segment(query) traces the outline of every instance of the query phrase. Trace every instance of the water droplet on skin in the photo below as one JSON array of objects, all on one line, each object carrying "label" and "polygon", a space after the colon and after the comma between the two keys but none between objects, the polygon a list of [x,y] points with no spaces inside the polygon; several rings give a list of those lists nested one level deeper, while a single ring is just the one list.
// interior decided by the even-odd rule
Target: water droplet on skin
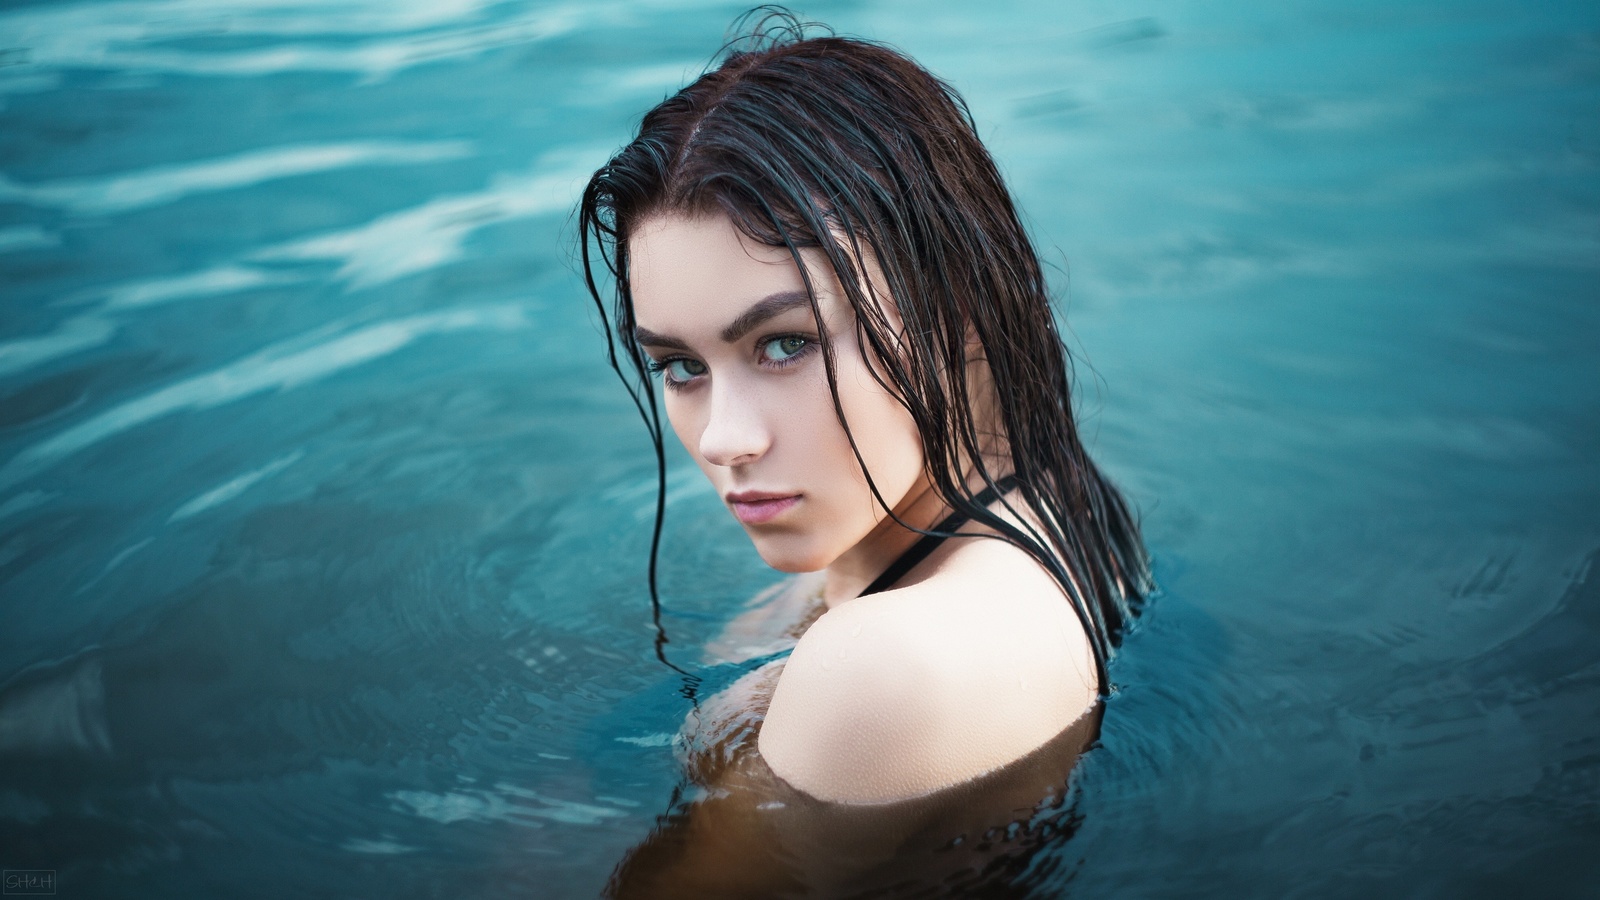
[{"label": "water droplet on skin", "polygon": [[1025,676],[1019,676],[1019,686],[1020,690],[1025,691],[1028,689],[1028,685],[1027,680]]}]

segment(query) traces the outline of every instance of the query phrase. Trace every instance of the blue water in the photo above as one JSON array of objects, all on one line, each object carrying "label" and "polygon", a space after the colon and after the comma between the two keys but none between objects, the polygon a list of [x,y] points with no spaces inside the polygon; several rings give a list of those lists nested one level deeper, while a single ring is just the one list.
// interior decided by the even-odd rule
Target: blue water
[{"label": "blue water", "polygon": [[[741,7],[722,3],[498,3],[475,0],[9,2],[0,31],[0,864],[55,872],[62,897],[595,896],[618,861],[650,834],[684,780],[669,744],[687,709],[682,678],[656,660],[644,569],[655,465],[640,425],[611,375],[574,266],[569,216],[578,186],[652,104],[700,69]],[[1038,897],[1581,897],[1600,889],[1600,160],[1600,9],[1587,2],[1353,2],[936,4],[876,0],[805,8],[843,31],[892,41],[962,89],[1051,262],[1078,358],[1081,407],[1097,458],[1140,506],[1162,589],[1116,663],[1100,744],[1077,766],[1077,833],[1045,849],[1024,881]],[[681,452],[674,451],[663,579],[670,658],[716,683],[696,652],[771,576]]]}]

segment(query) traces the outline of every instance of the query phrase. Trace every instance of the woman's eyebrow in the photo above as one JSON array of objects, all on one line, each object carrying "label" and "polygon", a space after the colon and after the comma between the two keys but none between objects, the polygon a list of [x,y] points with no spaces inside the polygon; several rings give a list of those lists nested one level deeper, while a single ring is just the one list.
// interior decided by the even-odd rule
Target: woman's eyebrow
[{"label": "woman's eyebrow", "polygon": [[[734,319],[719,335],[726,344],[736,342],[764,322],[797,307],[810,305],[810,298],[802,289],[774,293],[755,303]],[[633,339],[642,346],[689,351],[689,346],[680,339],[658,334],[642,326],[635,326]]]},{"label": "woman's eyebrow", "polygon": [[634,339],[640,346],[689,351],[689,347],[685,342],[679,339],[657,334],[641,326],[636,326],[634,330]]},{"label": "woman's eyebrow", "polygon": [[727,343],[732,343],[743,337],[762,323],[798,306],[810,306],[810,298],[804,290],[791,290],[774,293],[755,303],[737,317],[721,333],[722,340]]}]

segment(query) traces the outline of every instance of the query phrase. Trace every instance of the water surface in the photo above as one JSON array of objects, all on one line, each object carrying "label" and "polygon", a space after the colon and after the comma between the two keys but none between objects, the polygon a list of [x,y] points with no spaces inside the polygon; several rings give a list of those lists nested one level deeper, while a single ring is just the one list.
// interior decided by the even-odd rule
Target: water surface
[{"label": "water surface", "polygon": [[[657,661],[643,574],[655,467],[639,423],[607,368],[574,266],[568,214],[585,175],[626,139],[640,112],[700,70],[741,6],[718,3],[126,1],[10,4],[0,11],[0,757],[0,863],[57,871],[62,896],[595,896],[622,855],[648,837],[684,779],[669,745],[687,710],[682,678]],[[812,17],[901,46],[962,90],[1051,261],[1078,360],[1080,403],[1096,456],[1140,507],[1163,590],[1117,660],[1101,738],[1075,773],[1077,827],[1010,879],[1035,896],[1588,897],[1600,881],[1600,515],[1600,11],[1578,2],[1008,4],[997,8],[874,0],[809,6]],[[730,678],[695,652],[771,577],[682,452],[673,452],[663,582],[671,659],[716,684]]]}]

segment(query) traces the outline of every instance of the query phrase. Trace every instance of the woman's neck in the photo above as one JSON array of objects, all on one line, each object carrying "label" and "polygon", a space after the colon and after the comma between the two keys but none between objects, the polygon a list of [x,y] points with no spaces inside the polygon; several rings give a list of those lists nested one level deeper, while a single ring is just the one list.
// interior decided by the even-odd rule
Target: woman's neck
[{"label": "woman's neck", "polygon": [[896,518],[909,525],[926,529],[937,523],[950,509],[925,477],[920,477],[890,517],[886,515],[871,532],[824,570],[825,577],[823,598],[829,609],[855,598],[883,572],[891,563],[919,540],[922,535],[899,524]]},{"label": "woman's neck", "polygon": [[[885,516],[869,534],[824,570],[823,599],[829,609],[856,598],[899,557],[921,539],[921,534],[903,526],[900,522],[926,530],[931,529],[953,511],[924,475],[919,478],[895,510],[895,516]],[[988,485],[975,469],[969,468],[966,477],[967,490],[975,492],[982,490]],[[1010,461],[989,460],[992,478],[1004,477],[994,464]]]}]

